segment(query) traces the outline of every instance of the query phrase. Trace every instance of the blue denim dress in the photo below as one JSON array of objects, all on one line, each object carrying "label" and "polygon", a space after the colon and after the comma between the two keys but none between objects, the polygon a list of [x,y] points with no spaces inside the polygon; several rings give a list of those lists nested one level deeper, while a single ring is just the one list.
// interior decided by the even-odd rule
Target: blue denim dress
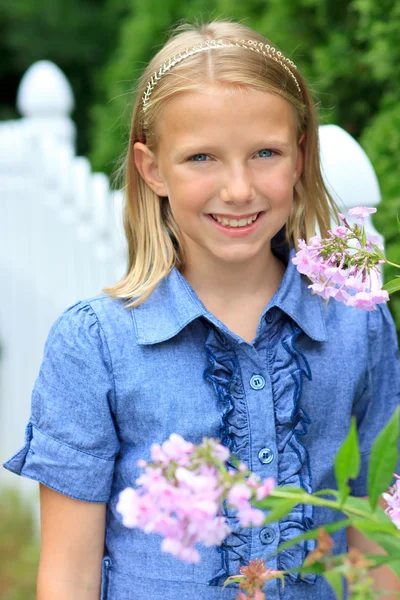
[{"label": "blue denim dress", "polygon": [[[133,485],[140,472],[136,463],[139,458],[149,459],[151,443],[165,441],[173,431],[198,444],[204,436],[217,438],[262,478],[275,477],[279,485],[303,486],[308,492],[335,486],[333,463],[336,452],[346,436],[352,415],[356,416],[362,455],[361,473],[352,485],[352,494],[366,496],[367,463],[372,442],[400,402],[398,350],[395,329],[386,305],[372,312],[361,312],[332,300],[327,304],[309,292],[307,279],[299,274],[289,259],[280,287],[262,314],[253,344],[247,343],[209,313],[179,271],[173,269],[144,303],[132,310],[103,295],[77,304],[65,311],[50,331],[40,372],[33,391],[31,415],[24,447],[3,466],[15,473],[32,478],[61,493],[88,502],[107,503],[107,514],[101,600],[234,600],[238,590],[222,587],[224,580],[253,558],[266,558],[270,568],[287,569],[301,565],[314,543],[304,542],[275,555],[277,545],[323,523],[341,518],[327,510],[298,506],[279,523],[252,529],[241,529],[232,511],[226,514],[233,531],[220,548],[202,548],[200,565],[188,565],[160,551],[160,537],[125,528],[116,509],[119,491]],[[309,576],[302,580],[294,573],[287,578],[284,590],[278,580],[267,583],[267,600],[334,600],[333,592],[321,577]],[[345,532],[335,534],[336,552],[346,551]]]}]

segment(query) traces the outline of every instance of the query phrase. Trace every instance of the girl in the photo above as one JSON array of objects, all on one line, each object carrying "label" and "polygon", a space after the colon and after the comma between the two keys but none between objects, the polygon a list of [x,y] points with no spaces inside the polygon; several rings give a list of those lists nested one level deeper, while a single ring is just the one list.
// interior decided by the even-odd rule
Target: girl
[{"label": "girl", "polygon": [[[140,472],[135,461],[148,458],[151,443],[164,441],[173,431],[198,444],[204,436],[218,438],[261,478],[274,476],[280,485],[301,485],[308,491],[335,486],[332,461],[348,430],[352,414],[357,418],[363,461],[360,475],[352,484],[353,495],[366,496],[366,474],[370,445],[399,402],[395,329],[386,307],[367,314],[332,301],[327,306],[307,289],[308,284],[291,262],[297,239],[313,236],[316,226],[325,235],[334,209],[320,174],[315,109],[299,69],[260,35],[240,24],[216,21],[200,27],[181,26],[145,69],[133,114],[131,136],[126,161],[125,227],[130,251],[127,277],[98,297],[75,304],[61,316],[51,330],[33,395],[31,420],[26,430],[26,445],[4,466],[13,471],[41,482],[42,549],[38,581],[38,600],[132,600],[207,600],[236,598],[236,589],[222,589],[223,581],[251,559],[268,557],[268,568],[290,569],[300,565],[314,545],[307,541],[274,556],[277,545],[336,517],[327,511],[298,506],[280,524],[241,531],[232,513],[226,514],[233,532],[220,548],[201,549],[201,565],[186,565],[160,551],[160,538],[124,528],[116,508],[119,492],[134,483]],[[267,587],[268,598],[291,600],[332,600],[333,593],[323,578],[289,575],[284,589],[275,579]],[[336,552],[346,551],[345,533],[336,533]]]}]

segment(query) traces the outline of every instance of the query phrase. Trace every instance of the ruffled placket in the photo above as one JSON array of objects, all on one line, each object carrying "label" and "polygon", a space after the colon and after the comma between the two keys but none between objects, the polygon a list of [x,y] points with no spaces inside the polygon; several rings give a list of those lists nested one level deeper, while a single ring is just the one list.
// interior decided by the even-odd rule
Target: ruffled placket
[{"label": "ruffled placket", "polygon": [[[308,452],[302,440],[311,424],[311,419],[301,405],[301,400],[305,381],[312,381],[312,375],[310,366],[305,356],[297,346],[303,331],[288,320],[284,327],[284,334],[279,343],[270,348],[269,359],[274,402],[276,439],[279,456],[278,475],[278,486],[301,486],[308,494],[312,492],[312,477]],[[283,543],[306,532],[314,527],[314,510],[312,506],[297,505],[279,524],[280,532],[280,542]],[[293,569],[302,565],[308,553],[315,548],[315,540],[306,540],[285,550],[278,555],[278,567],[282,570]],[[300,576],[300,574],[292,573],[286,577],[292,584],[301,580],[311,584],[315,582],[315,575]]]},{"label": "ruffled placket", "polygon": [[[212,383],[218,400],[222,408],[221,426],[219,433],[219,438],[235,457],[249,465],[249,431],[244,389],[237,357],[230,342],[214,328],[210,327],[205,346],[209,365],[204,372],[204,379]],[[225,507],[224,511],[232,532],[218,550],[221,557],[221,565],[219,571],[208,584],[213,585],[221,585],[227,577],[239,573],[240,567],[248,564],[250,557],[249,551],[250,547],[249,541],[251,533],[249,529],[241,528],[235,515],[234,511]],[[236,468],[231,463],[229,467]]]},{"label": "ruffled placket", "polygon": [[[266,345],[274,404],[276,441],[278,452],[278,485],[300,486],[308,492],[312,492],[312,477],[308,452],[302,440],[307,433],[312,420],[301,405],[304,382],[313,380],[310,365],[298,345],[302,332],[290,319],[283,323],[276,343],[269,343],[264,335],[259,347]],[[222,408],[221,424],[219,438],[235,457],[246,464],[250,464],[249,427],[244,389],[238,359],[230,341],[215,328],[210,327],[205,346],[209,364],[204,373],[204,379],[212,383],[218,400]],[[219,571],[211,581],[210,585],[220,585],[227,577],[238,573],[241,566],[248,564],[250,557],[250,530],[240,527],[233,511],[225,507],[225,514],[232,532],[220,548],[221,564]],[[279,523],[281,544],[314,528],[313,506],[298,505]],[[315,548],[315,540],[306,540],[278,554],[278,569],[287,570],[301,566],[309,552]],[[315,582],[315,575],[302,576],[291,573],[286,578],[289,584],[301,581],[311,584]]]}]

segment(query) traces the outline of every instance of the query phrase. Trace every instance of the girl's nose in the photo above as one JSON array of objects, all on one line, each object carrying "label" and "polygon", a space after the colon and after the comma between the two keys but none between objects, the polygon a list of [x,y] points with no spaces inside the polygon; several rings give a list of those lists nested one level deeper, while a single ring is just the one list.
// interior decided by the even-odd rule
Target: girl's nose
[{"label": "girl's nose", "polygon": [[243,167],[236,167],[233,169],[227,170],[224,184],[221,191],[221,199],[225,202],[230,202],[240,204],[251,202],[255,197],[255,191],[253,185],[251,173],[250,169]]}]

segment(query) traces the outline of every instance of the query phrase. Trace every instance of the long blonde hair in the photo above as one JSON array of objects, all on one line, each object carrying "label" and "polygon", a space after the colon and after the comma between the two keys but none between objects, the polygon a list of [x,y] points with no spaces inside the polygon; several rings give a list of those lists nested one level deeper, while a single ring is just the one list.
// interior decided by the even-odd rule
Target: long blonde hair
[{"label": "long blonde hair", "polygon": [[[170,39],[152,59],[143,73],[138,85],[136,100],[133,112],[128,150],[123,165],[125,195],[124,224],[128,245],[129,262],[126,275],[120,282],[104,290],[110,297],[128,300],[127,307],[137,306],[149,296],[161,279],[167,275],[175,265],[180,270],[184,263],[183,246],[179,229],[170,210],[168,199],[157,196],[141,177],[135,165],[133,147],[137,141],[144,142],[152,151],[156,149],[155,128],[164,104],[179,92],[198,90],[205,85],[217,82],[276,93],[288,101],[292,107],[296,119],[298,140],[304,132],[304,164],[302,174],[294,189],[293,209],[286,225],[286,238],[295,247],[299,238],[308,239],[315,234],[316,225],[323,236],[330,226],[330,215],[336,213],[336,208],[324,184],[320,168],[318,133],[318,123],[314,103],[305,82],[296,67],[290,67],[292,74],[279,63],[257,52],[250,52],[242,47],[234,45],[237,40],[252,40],[266,44],[273,44],[250,28],[235,22],[215,20],[207,24],[197,25],[184,24],[174,28]],[[208,40],[219,40],[233,45],[195,54],[181,61],[159,79],[152,92],[150,100],[144,111],[141,99],[153,74],[172,57]],[[300,88],[300,93],[296,85],[296,79]]]}]

